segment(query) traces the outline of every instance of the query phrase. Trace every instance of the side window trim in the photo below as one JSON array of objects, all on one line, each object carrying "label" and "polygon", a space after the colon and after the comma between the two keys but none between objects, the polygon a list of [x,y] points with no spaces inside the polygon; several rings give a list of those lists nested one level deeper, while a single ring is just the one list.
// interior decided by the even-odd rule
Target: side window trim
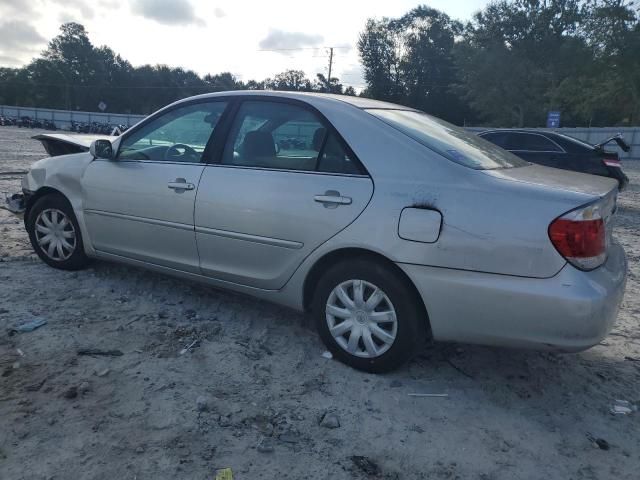
[{"label": "side window trim", "polygon": [[[329,138],[332,133],[326,126],[321,118],[321,123],[325,129],[325,134],[322,143],[321,147],[318,152],[318,156],[317,156],[315,165],[314,172],[321,172],[319,169],[321,161],[325,152],[325,149]],[[345,152],[346,154],[346,149]]]},{"label": "side window trim", "polygon": [[316,162],[316,170],[312,171],[289,169],[269,169],[276,171],[285,171],[330,174],[335,174],[331,172],[323,172],[317,170],[319,163],[328,139],[331,134],[335,135],[342,148],[352,161],[354,161],[360,173],[356,175],[354,174],[345,174],[352,176],[363,176],[370,177],[370,175],[362,163],[342,136],[319,110],[305,102],[300,100],[282,97],[274,97],[243,95],[239,95],[229,102],[225,116],[229,116],[220,120],[226,120],[224,127],[220,129],[220,136],[224,135],[223,142],[218,143],[213,154],[207,163],[236,168],[247,168],[266,169],[261,167],[257,167],[226,165],[222,163],[222,159],[225,147],[233,124],[242,105],[247,102],[262,102],[281,103],[298,106],[310,112],[317,117],[321,124],[327,131],[323,145]]},{"label": "side window trim", "polygon": [[[223,96],[225,97],[213,97],[193,100],[182,102],[163,108],[151,115],[147,117],[118,137],[118,149],[115,156],[117,161],[128,162],[153,163],[177,163],[185,165],[197,165],[207,163],[206,161],[212,141],[217,136],[218,128],[226,118],[235,99],[232,97]],[[125,140],[139,130],[162,116],[175,110],[189,106],[207,103],[216,103],[219,102],[227,102],[226,106],[219,123],[214,129],[208,140],[199,162],[167,162],[159,160],[125,159],[122,160],[118,159],[122,149],[122,145]]]},{"label": "side window trim", "polygon": [[229,98],[227,101],[227,105],[218,124],[212,133],[206,146],[201,159],[201,163],[207,164],[214,163],[217,158],[221,160],[229,133],[234,120],[239,109],[239,103],[237,99]]}]

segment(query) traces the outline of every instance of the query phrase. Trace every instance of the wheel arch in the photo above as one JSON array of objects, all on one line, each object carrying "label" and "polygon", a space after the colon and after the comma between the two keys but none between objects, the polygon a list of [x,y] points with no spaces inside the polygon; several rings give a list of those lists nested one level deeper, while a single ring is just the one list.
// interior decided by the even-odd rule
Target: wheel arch
[{"label": "wheel arch", "polygon": [[336,264],[342,261],[347,261],[357,259],[364,259],[381,264],[394,271],[402,278],[412,290],[418,302],[418,308],[421,309],[429,337],[431,337],[431,327],[427,309],[423,299],[410,277],[399,267],[392,261],[382,254],[366,249],[349,247],[335,250],[327,253],[317,260],[306,275],[303,286],[303,307],[305,312],[311,311],[311,305],[315,288],[323,273]]},{"label": "wheel arch", "polygon": [[52,187],[47,186],[43,186],[36,191],[28,197],[26,206],[25,207],[24,218],[24,222],[26,223],[30,213],[31,209],[39,199],[47,195],[55,194],[61,196],[72,207],[71,203],[67,197],[60,191]]}]

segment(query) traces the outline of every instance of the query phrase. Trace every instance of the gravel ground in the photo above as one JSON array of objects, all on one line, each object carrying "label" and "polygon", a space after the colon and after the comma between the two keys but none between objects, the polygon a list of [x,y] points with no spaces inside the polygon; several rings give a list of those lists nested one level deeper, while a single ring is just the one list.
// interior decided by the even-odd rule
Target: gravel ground
[{"label": "gravel ground", "polygon": [[[432,345],[406,367],[388,375],[366,375],[322,357],[323,347],[305,316],[266,303],[128,267],[96,261],[88,270],[75,273],[55,271],[35,259],[20,221],[0,209],[0,479],[213,479],[218,469],[230,467],[236,479],[562,479],[637,479],[640,466],[640,412],[614,416],[609,411],[615,399],[640,401],[640,268],[640,165],[624,165],[632,184],[620,197],[616,234],[628,253],[630,269],[626,296],[614,332],[599,345],[584,353],[566,355],[462,345]],[[20,175],[14,174],[45,154],[38,143],[28,138],[36,132],[4,127],[0,131],[0,191],[17,191]],[[49,323],[30,333],[8,335],[9,326],[34,317],[44,317]],[[120,351],[122,356],[78,355],[85,347]],[[415,398],[409,393],[447,393],[447,398]],[[179,353],[197,339],[191,351]]]}]

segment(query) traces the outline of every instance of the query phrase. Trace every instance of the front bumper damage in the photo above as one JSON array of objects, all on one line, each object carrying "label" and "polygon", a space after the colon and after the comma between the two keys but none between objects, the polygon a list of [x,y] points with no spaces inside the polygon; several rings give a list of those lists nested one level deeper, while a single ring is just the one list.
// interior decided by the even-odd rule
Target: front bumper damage
[{"label": "front bumper damage", "polygon": [[26,209],[26,196],[22,193],[15,193],[13,194],[5,194],[5,208],[9,211],[17,215],[23,215]]}]

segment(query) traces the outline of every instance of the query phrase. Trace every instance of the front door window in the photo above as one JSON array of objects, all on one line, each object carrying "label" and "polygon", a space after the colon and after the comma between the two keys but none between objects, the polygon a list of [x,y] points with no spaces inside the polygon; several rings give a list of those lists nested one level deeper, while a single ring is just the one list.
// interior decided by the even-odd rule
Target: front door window
[{"label": "front door window", "polygon": [[193,104],[174,109],[157,118],[128,135],[122,140],[117,159],[124,160],[138,160],[195,163],[200,163],[206,146],[226,107],[227,102],[209,102]]}]

